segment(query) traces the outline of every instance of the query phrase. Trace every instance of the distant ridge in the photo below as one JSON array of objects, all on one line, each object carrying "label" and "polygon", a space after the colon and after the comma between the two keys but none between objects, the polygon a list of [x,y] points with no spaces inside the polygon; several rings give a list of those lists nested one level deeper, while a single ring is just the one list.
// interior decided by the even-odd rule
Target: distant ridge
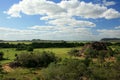
[{"label": "distant ridge", "polygon": [[115,41],[120,42],[120,38],[104,38],[99,41]]}]

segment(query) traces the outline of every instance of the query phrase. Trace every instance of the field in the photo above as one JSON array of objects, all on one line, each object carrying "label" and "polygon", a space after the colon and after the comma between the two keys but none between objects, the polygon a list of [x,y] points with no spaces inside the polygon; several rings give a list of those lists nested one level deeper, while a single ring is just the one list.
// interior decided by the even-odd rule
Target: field
[{"label": "field", "polygon": [[[71,74],[75,73],[79,78],[79,73],[85,74],[84,76],[80,76],[83,78],[87,76],[92,80],[96,80],[96,76],[100,76],[100,79],[97,80],[111,80],[108,76],[105,76],[102,74],[101,73],[105,73],[106,75],[112,75],[111,73],[115,74],[114,77],[111,76],[113,80],[116,80],[116,75],[118,70],[113,68],[115,67],[119,68],[119,62],[115,62],[117,58],[116,56],[120,57],[119,56],[120,50],[119,51],[120,47],[118,43],[118,45],[114,45],[114,44],[110,46],[103,46],[108,48],[108,52],[100,51],[99,50],[96,52],[93,47],[91,48],[88,46],[85,47],[85,46],[72,47],[68,48],[34,48],[33,52],[31,51],[28,51],[29,46],[24,50],[16,50],[18,46],[20,47],[20,45],[19,44],[16,48],[0,48],[0,52],[2,52],[4,53],[3,60],[0,61],[1,66],[2,64],[3,71],[6,72],[2,74],[2,77],[0,74],[0,80],[1,80],[1,77],[6,80],[53,80],[54,77],[58,78],[56,76],[57,74],[59,78],[61,78],[61,75],[64,76],[64,73],[68,73],[70,76],[65,75],[67,79],[62,79],[63,80],[76,80],[76,78]],[[17,54],[19,54],[24,53],[24,54],[28,53],[27,56],[21,56],[25,58],[21,60],[25,61],[28,60],[28,62],[22,62],[25,63],[35,63],[30,60],[36,61],[40,60],[46,62],[50,60],[48,56],[45,55],[38,59],[39,55],[35,56],[36,54],[34,53],[38,53],[42,55],[43,51],[46,51],[47,53],[52,52],[58,57],[57,60],[58,60],[56,64],[55,60],[53,63],[49,63],[49,65],[45,66],[30,67],[22,66],[12,67],[8,64],[11,62],[13,62],[16,57],[14,56]],[[86,55],[90,57],[88,58],[83,55],[82,56],[78,55],[76,56],[74,53],[74,55],[69,54],[67,53],[71,51],[72,53],[73,54],[72,50],[77,50],[79,51],[78,53],[80,53],[81,52],[79,50],[83,50],[83,47],[84,47],[84,50],[87,51],[87,55],[85,51],[84,53]],[[93,79],[92,79],[93,77],[89,76],[89,73],[86,73],[87,70],[89,72],[90,67],[91,68],[92,74],[90,73],[95,78]],[[97,48],[95,49],[102,48],[104,47],[100,45],[94,48]],[[9,44],[17,44],[19,43],[15,42],[10,43],[9,41]],[[31,44],[25,42],[26,45]],[[106,77],[106,79],[102,79],[102,77]],[[29,57],[28,59],[28,55],[29,55],[33,55]],[[49,77],[52,79],[47,79],[47,77]],[[41,66],[41,63],[44,64],[43,62],[39,63]],[[26,46],[22,44],[22,47]],[[97,44],[101,44],[103,43],[99,43]],[[53,59],[53,56],[49,56],[52,57]],[[110,73],[108,72],[113,71]],[[28,52],[32,53],[30,54]],[[57,79],[60,80],[62,80],[61,79]],[[36,44],[39,45],[41,44]],[[94,75],[95,74],[96,74],[98,75]],[[73,78],[75,79],[70,79]],[[1,71],[1,67],[0,69]],[[56,80],[55,78],[54,80]],[[102,69],[104,70],[101,70]],[[100,74],[99,73],[100,71]]]},{"label": "field", "polygon": [[[69,51],[73,48],[38,48],[33,50],[36,52],[49,51],[54,53],[57,57],[64,58],[69,57],[68,52]],[[28,52],[26,50],[18,51],[17,52],[15,48],[6,48],[8,49],[4,48],[6,49],[0,49],[0,51],[4,52],[4,57],[6,60],[1,61],[1,64],[5,64],[10,62],[14,60],[15,58],[15,54],[19,54],[24,52]],[[76,47],[78,48],[74,48],[77,49],[81,49],[81,47]]]},{"label": "field", "polygon": [[[14,61],[15,57],[15,54],[20,54],[24,52],[28,52],[26,50],[18,51],[17,52],[15,48],[6,48],[8,49],[4,48],[6,49],[0,49],[0,51],[4,52],[4,58],[7,60],[4,60],[0,61],[3,66],[4,70],[5,70],[10,74],[6,74],[5,77],[8,78],[13,77],[14,75],[15,78],[25,80],[23,79],[32,80],[37,80],[37,76],[41,77],[39,76],[41,76],[40,70],[42,69],[35,69],[29,68],[31,69],[27,68],[17,68],[13,69],[8,66],[7,64],[10,62]],[[68,51],[69,51],[73,48],[38,48],[33,50],[35,51],[33,52],[37,52],[48,51],[53,52],[56,56],[62,58],[67,58],[71,56],[68,55]],[[77,49],[81,49],[81,47],[76,47],[78,48],[74,48]],[[32,77],[29,77],[30,76]]]}]

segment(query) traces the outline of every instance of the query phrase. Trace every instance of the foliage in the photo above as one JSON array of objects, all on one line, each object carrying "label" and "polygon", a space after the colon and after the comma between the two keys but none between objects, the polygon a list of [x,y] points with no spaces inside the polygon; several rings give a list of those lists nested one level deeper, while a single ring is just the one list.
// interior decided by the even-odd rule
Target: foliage
[{"label": "foliage", "polygon": [[67,53],[71,56],[79,56],[79,50],[75,49],[72,49]]},{"label": "foliage", "polygon": [[108,47],[108,52],[109,56],[114,56],[115,54],[115,52],[111,49],[113,48]]},{"label": "foliage", "polygon": [[114,50],[115,55],[116,54],[120,54],[120,47],[116,47]]},{"label": "foliage", "polygon": [[107,52],[103,50],[101,51],[99,51],[98,59],[100,63],[102,63],[106,60],[105,59]]},{"label": "foliage", "polygon": [[20,51],[21,50],[26,50],[27,49],[27,45],[23,43],[18,43],[16,47],[16,50]]},{"label": "foliage", "polygon": [[87,48],[84,53],[86,55],[92,58],[96,58],[98,55],[98,51],[92,48]]},{"label": "foliage", "polygon": [[120,54],[116,55],[116,60],[119,64],[120,62]]},{"label": "foliage", "polygon": [[16,48],[16,50],[27,50],[27,47],[32,46],[30,47],[37,48],[68,48],[73,47],[84,46],[84,43],[80,42],[82,43],[76,42],[68,42],[64,41],[58,42],[54,42],[50,41],[46,42],[42,41],[43,42],[34,42],[34,40],[31,44],[29,41],[29,44],[24,42],[16,42],[15,44],[11,42],[7,43],[2,42],[1,44],[0,42],[0,48]]},{"label": "foliage", "polygon": [[[28,47],[32,47],[32,45],[28,45],[24,51],[17,51],[14,49],[9,49],[5,48],[0,50],[5,53],[4,56],[4,58],[8,57],[10,60],[11,62],[16,56],[16,59],[12,66],[16,65],[20,66],[21,67],[20,68],[14,68],[14,70],[8,73],[4,74],[5,73],[0,73],[0,79],[5,80],[12,80],[10,79],[19,80],[118,80],[120,77],[120,51],[119,46],[107,46],[108,53],[106,50],[95,50],[92,48],[87,48],[85,52],[86,55],[82,61],[81,58],[71,57],[67,57],[70,56],[66,53],[69,52],[67,51],[72,52],[75,56],[78,51],[78,49],[66,48],[42,48],[34,49],[34,51],[27,51]],[[112,57],[114,58],[117,59],[112,62],[113,61],[106,61],[106,56]],[[61,62],[58,62],[58,58],[53,54],[55,53],[57,56],[62,57]],[[0,65],[0,72],[4,72],[3,71]],[[42,45],[41,45],[37,47],[44,46]],[[15,57],[13,56],[16,54],[17,54]],[[100,63],[99,61],[95,59],[99,59]],[[0,61],[3,62],[3,61],[4,60]],[[51,52],[48,51],[53,51]],[[22,68],[22,70],[20,69],[21,68]],[[17,45],[16,43],[15,45]],[[36,68],[36,72],[35,70]],[[25,70],[26,69],[28,70]]]},{"label": "foliage", "polygon": [[33,53],[35,54],[27,53],[22,53],[16,56],[16,60],[14,60],[22,66],[25,67],[44,67],[48,66],[51,62],[55,62],[57,59],[53,53],[51,52],[47,52],[45,51],[41,53],[35,53],[37,54]]},{"label": "foliage", "polygon": [[2,60],[4,55],[4,53],[2,52],[0,52],[0,60]]},{"label": "foliage", "polygon": [[28,46],[27,49],[27,51],[33,51],[35,49],[31,46]]},{"label": "foliage", "polygon": [[43,70],[42,71],[43,77],[44,75],[45,80],[79,80],[83,78],[83,76],[86,76],[84,75],[88,72],[86,72],[87,70],[85,69],[87,69],[83,62],[80,61],[82,60],[72,59],[67,59],[61,62],[63,63],[60,64],[52,64],[47,68]]}]

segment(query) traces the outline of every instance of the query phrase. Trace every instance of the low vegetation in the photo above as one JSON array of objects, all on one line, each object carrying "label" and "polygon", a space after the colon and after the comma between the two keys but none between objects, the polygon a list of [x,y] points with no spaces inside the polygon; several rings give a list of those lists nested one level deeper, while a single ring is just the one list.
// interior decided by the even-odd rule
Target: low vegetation
[{"label": "low vegetation", "polygon": [[18,55],[16,55],[16,57],[15,61],[11,63],[12,64],[10,65],[14,67],[15,65],[15,67],[18,66],[30,68],[34,67],[32,68],[37,67],[46,67],[52,62],[57,62],[57,57],[53,54],[55,53],[43,51],[42,53],[22,53]]},{"label": "low vegetation", "polygon": [[[3,80],[118,80],[120,76],[120,47],[117,42],[117,46],[116,43],[109,44],[109,43],[94,42],[92,43],[88,43],[84,45],[81,49],[81,46],[77,48],[75,47],[69,48],[68,47],[69,46],[61,45],[67,47],[68,48],[63,48],[54,48],[52,45],[52,48],[47,47],[49,48],[44,47],[40,48],[39,47],[35,47],[35,45],[40,46],[44,46],[36,43],[35,44],[34,46],[30,44],[29,45],[27,44],[14,44],[16,45],[20,45],[16,48],[17,47],[8,48],[4,48],[0,49],[0,55],[2,55],[0,63],[5,61],[8,60],[10,61],[3,64],[3,62],[0,67],[0,79]],[[6,67],[6,63],[7,63],[7,67],[11,68],[12,70],[8,72],[4,70],[4,64]],[[18,50],[16,49],[19,48]]]}]

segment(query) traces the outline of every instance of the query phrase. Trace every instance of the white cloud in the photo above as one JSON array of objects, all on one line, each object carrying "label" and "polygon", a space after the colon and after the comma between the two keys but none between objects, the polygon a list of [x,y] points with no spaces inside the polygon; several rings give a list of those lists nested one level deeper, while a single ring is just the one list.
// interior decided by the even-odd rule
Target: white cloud
[{"label": "white cloud", "polygon": [[[28,15],[42,15],[44,16],[40,19],[42,20],[42,19],[46,20],[50,18],[50,19],[53,18],[53,19],[57,17],[57,18],[61,17],[70,16],[68,17],[77,16],[85,18],[103,18],[108,19],[119,18],[120,16],[120,12],[119,12],[114,9],[110,9],[105,6],[99,4],[87,3],[83,1],[73,0],[62,0],[61,2],[57,3],[51,1],[43,0],[45,1],[41,0],[23,0],[18,3],[19,4],[15,4],[7,11],[5,12],[12,17],[18,17],[22,16],[20,14],[21,12]],[[106,1],[107,5],[111,5],[114,3],[112,2],[107,2]],[[111,16],[109,15],[110,13],[111,15]]]},{"label": "white cloud", "polygon": [[69,19],[65,18],[58,18],[60,19],[56,19],[48,22],[50,24],[58,26],[66,26],[79,27],[94,27],[97,26],[93,23],[89,21],[84,21],[72,19],[68,18]]},{"label": "white cloud", "polygon": [[19,17],[20,16],[20,12],[21,12],[28,15],[34,15],[38,14],[43,15],[53,15],[58,14],[64,12],[64,9],[60,7],[55,3],[51,1],[41,0],[24,0],[20,1],[18,4],[14,4],[6,13],[9,15],[11,15],[11,17]]},{"label": "white cloud", "polygon": [[113,37],[117,38],[115,37],[119,38],[118,37],[120,38],[120,30],[113,30],[115,29],[111,30],[103,29],[101,30],[97,30],[99,34],[99,36],[98,34],[99,38],[115,38]]},{"label": "white cloud", "polygon": [[58,27],[52,26],[40,26],[36,25],[29,28],[31,29],[44,32],[47,31],[58,31],[60,29]]},{"label": "white cloud", "polygon": [[103,16],[107,19],[111,19],[120,17],[120,13],[117,11],[111,8],[112,9],[109,9],[105,12],[104,12]]},{"label": "white cloud", "polygon": [[11,16],[12,17],[21,17],[20,13],[21,9],[20,5],[16,4],[15,4],[10,8],[12,9],[8,9],[10,10],[6,12],[6,11],[3,12]]},{"label": "white cloud", "polygon": [[79,16],[85,18],[98,18],[102,17],[102,13],[106,11],[108,9],[106,7],[102,6],[101,6],[97,4],[90,3],[80,2],[79,6],[75,8],[72,8],[68,9],[68,13],[74,16]]},{"label": "white cloud", "polygon": [[76,27],[77,28],[71,27],[63,27],[47,26],[39,26],[35,25],[37,26],[33,26],[25,30],[15,29],[8,28],[2,27],[0,27],[0,37],[1,35],[0,39],[7,40],[7,39],[12,40],[19,40],[24,39],[22,40],[35,39],[41,39],[56,40],[54,39],[61,40],[100,40],[102,38],[111,38],[115,37],[120,38],[120,30],[112,29],[114,30],[101,29],[103,30],[97,30],[97,33],[99,34],[94,34],[91,29],[92,28]]},{"label": "white cloud", "polygon": [[[120,17],[120,13],[114,9],[110,8],[112,9],[108,9],[107,7],[99,5],[100,4],[96,4],[90,3],[80,2],[79,6],[76,8],[74,8],[68,9],[68,13],[72,14],[70,15],[79,16],[85,18],[94,18],[92,19],[100,18],[111,19],[115,18],[119,18]],[[110,14],[112,15],[109,15]]]},{"label": "white cloud", "polygon": [[76,28],[70,27],[72,28],[66,27],[62,27],[46,26],[33,26],[30,28],[25,30],[15,29],[0,27],[0,37],[1,35],[0,39],[4,39],[5,40],[7,39],[12,40],[16,40],[21,39],[19,40],[24,39],[24,40],[29,39],[39,39],[37,38],[42,39],[49,39],[53,40],[57,39],[66,40],[73,40],[86,39],[86,40],[90,38],[89,36],[92,35],[91,30],[90,32],[90,28]]},{"label": "white cloud", "polygon": [[103,5],[107,6],[111,6],[117,4],[113,1],[109,1],[103,0]]},{"label": "white cloud", "polygon": [[116,26],[118,27],[115,27],[115,29],[120,29],[120,26]]},{"label": "white cloud", "polygon": [[120,18],[120,12],[112,8],[110,8],[106,7],[114,4],[111,2],[106,2],[106,5],[95,4],[91,3],[87,3],[83,1],[73,0],[61,0],[61,2],[57,3],[52,2],[52,0],[22,0],[17,4],[15,4],[7,11],[5,13],[12,17],[22,17],[21,13],[23,13],[27,15],[42,15],[42,17],[40,17],[40,20],[45,20],[47,25],[47,26],[45,25],[41,26],[37,25],[27,28],[29,29],[24,30],[7,28],[0,27],[0,37],[1,35],[0,39],[14,39],[14,37],[17,39],[31,39],[35,38],[46,39],[57,39],[76,40],[98,40],[105,37],[120,37],[119,34],[120,34],[120,30],[116,30],[120,27],[116,27],[115,30],[108,30],[107,29],[101,30],[97,30],[98,34],[94,35],[94,34],[91,29],[96,26],[96,24],[86,20],[88,19],[83,20],[75,19],[75,16],[82,18],[92,18],[92,19],[103,18],[107,19]]}]

